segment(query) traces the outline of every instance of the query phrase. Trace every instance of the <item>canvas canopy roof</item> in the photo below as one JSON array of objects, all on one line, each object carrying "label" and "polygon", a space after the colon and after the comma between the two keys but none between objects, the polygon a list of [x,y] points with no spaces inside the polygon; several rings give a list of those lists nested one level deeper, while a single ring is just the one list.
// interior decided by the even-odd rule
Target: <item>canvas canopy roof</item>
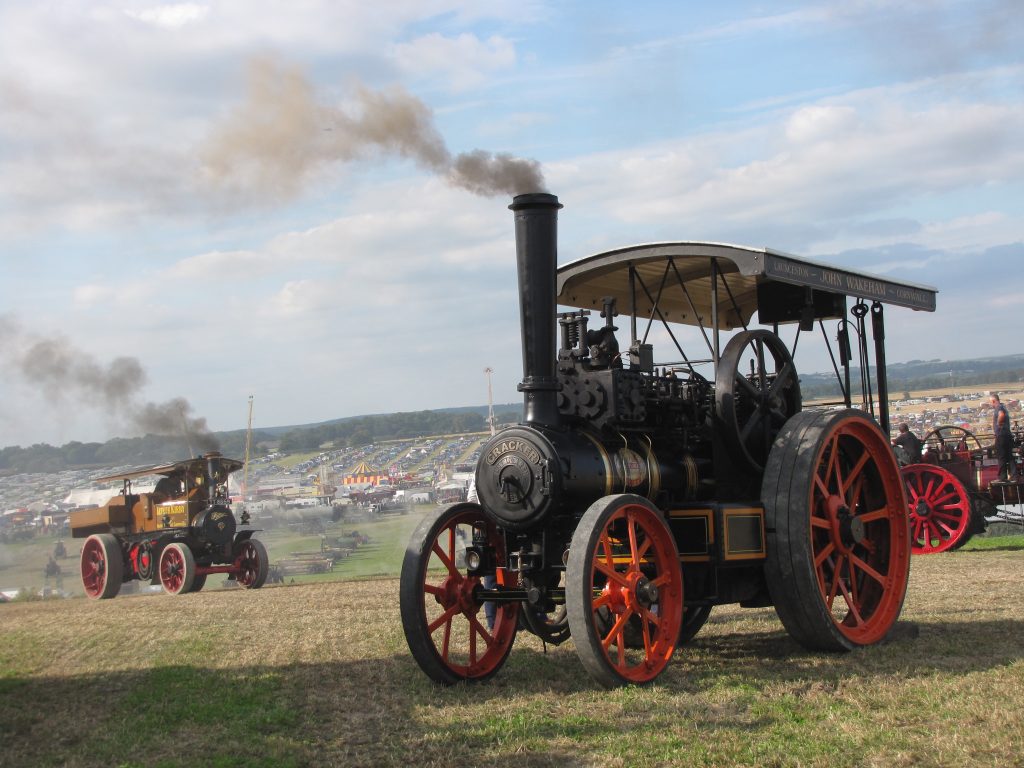
[{"label": "canvas canopy roof", "polygon": [[[619,311],[639,316],[652,316],[655,306],[666,322],[711,326],[715,293],[718,297],[717,327],[724,331],[745,326],[760,307],[764,316],[768,304],[781,306],[806,297],[818,308],[816,318],[840,316],[835,299],[850,297],[926,311],[935,311],[937,289],[933,287],[909,283],[823,264],[770,249],[708,242],[667,242],[630,246],[592,255],[559,267],[556,287],[558,304],[583,309],[601,309],[605,297],[615,297]],[[760,318],[762,322],[780,321],[778,317]],[[783,317],[782,322],[795,321],[797,317]]]},{"label": "canvas canopy roof", "polygon": [[[105,482],[132,479],[149,475],[160,475],[169,476],[179,474],[185,474],[191,471],[202,470],[209,458],[203,457],[198,457],[168,464],[164,464],[98,478],[93,482]],[[228,473],[236,471],[244,466],[243,461],[217,456],[221,467]]]}]

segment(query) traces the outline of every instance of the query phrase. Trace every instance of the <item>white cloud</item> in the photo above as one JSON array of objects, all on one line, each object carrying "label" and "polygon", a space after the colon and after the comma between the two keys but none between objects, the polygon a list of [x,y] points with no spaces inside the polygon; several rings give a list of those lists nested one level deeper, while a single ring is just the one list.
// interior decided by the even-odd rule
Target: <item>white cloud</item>
[{"label": "white cloud", "polygon": [[[372,56],[376,61],[409,26],[425,23],[447,15],[461,23],[516,19],[517,3],[479,3],[472,0],[391,0],[381,5],[354,0],[307,0],[300,4],[283,5],[276,0],[219,0],[215,3],[154,3],[129,0],[116,6],[84,0],[70,0],[59,5],[6,3],[0,6],[0,60],[11,62],[37,61],[44,71],[32,70],[33,79],[57,86],[64,74],[73,74],[72,63],[77,62],[79,73],[101,87],[97,73],[119,74],[116,68],[130,60],[139,71],[167,73],[165,68],[193,56],[203,56],[203,65],[221,64],[262,51],[272,50],[302,58],[312,55],[343,57]],[[112,77],[105,87],[124,85],[124,76]]]},{"label": "white cloud", "polygon": [[803,144],[819,141],[832,141],[856,128],[857,114],[855,109],[848,106],[826,105],[816,105],[797,109],[785,123],[784,131],[787,139],[796,144]]},{"label": "white cloud", "polygon": [[477,128],[482,135],[497,137],[508,135],[514,135],[530,129],[537,129],[541,126],[552,123],[555,117],[551,114],[539,112],[520,112],[516,113],[503,114],[498,118],[482,123]]},{"label": "white cloud", "polygon": [[85,284],[73,288],[72,293],[72,300],[74,305],[79,308],[87,308],[98,306],[106,305],[116,296],[116,292],[113,286],[93,284]]},{"label": "white cloud", "polygon": [[301,315],[308,318],[316,316],[326,301],[329,301],[333,292],[329,287],[311,280],[297,280],[288,282],[268,301],[267,312],[272,318],[278,316],[287,318]]},{"label": "white cloud", "polygon": [[205,18],[209,12],[209,7],[191,3],[160,5],[139,10],[125,9],[124,13],[130,17],[154,26],[172,29],[179,29],[189,24],[197,22]]},{"label": "white cloud", "polygon": [[922,244],[929,247],[938,247],[953,250],[1010,242],[1024,238],[1024,228],[1020,222],[1007,216],[1003,211],[985,211],[974,215],[929,222],[923,229],[922,235],[919,239]]},{"label": "white cloud", "polygon": [[843,33],[862,39],[873,52],[872,60],[880,67],[899,67],[906,71],[951,71],[962,68],[967,61],[983,59],[997,52],[1016,50],[1022,26],[1018,3],[1014,0],[903,0],[849,0],[843,3],[833,3],[762,15],[748,13],[717,23],[691,29],[679,34],[619,47],[612,52],[619,58],[632,58],[654,54],[673,48],[685,49],[689,47],[716,43],[738,45],[751,38],[787,36],[797,41],[801,38]]},{"label": "white cloud", "polygon": [[431,33],[408,42],[395,44],[393,54],[398,66],[405,76],[414,79],[440,75],[457,91],[480,85],[494,72],[511,68],[516,62],[516,53],[514,45],[510,40],[495,35],[483,40],[470,33],[463,33],[455,37],[447,37],[437,33]]},{"label": "white cloud", "polygon": [[705,41],[726,38],[744,37],[753,34],[762,34],[768,31],[815,28],[834,17],[829,10],[822,8],[811,8],[801,10],[769,15],[745,17],[739,20],[731,21],[716,25],[684,35],[681,39],[688,41]]},{"label": "white cloud", "polygon": [[271,256],[251,251],[212,251],[183,258],[162,272],[162,277],[188,281],[208,280],[215,281],[241,277],[253,277],[269,270]]},{"label": "white cloud", "polygon": [[1024,308],[1024,294],[1018,291],[996,295],[989,299],[990,306],[1001,309],[1008,309]]},{"label": "white cloud", "polygon": [[114,131],[109,116],[99,122],[99,115],[74,99],[67,101],[52,93],[37,93],[10,79],[0,79],[0,98],[7,98],[7,108],[0,112],[0,171],[6,182],[0,190],[0,234],[54,227],[85,231],[136,220],[141,216],[179,212],[195,206],[187,157],[181,147],[167,146],[159,136],[151,146],[140,142],[138,127],[129,123]]}]

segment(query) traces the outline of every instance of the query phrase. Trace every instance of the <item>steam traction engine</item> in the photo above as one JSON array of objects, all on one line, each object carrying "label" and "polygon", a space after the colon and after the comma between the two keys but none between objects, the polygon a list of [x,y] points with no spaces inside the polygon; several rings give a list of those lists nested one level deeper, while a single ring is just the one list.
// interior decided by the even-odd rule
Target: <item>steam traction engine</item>
[{"label": "steam traction engine", "polygon": [[1013,434],[1013,452],[1009,480],[999,480],[997,462],[992,444],[984,445],[976,435],[964,427],[947,424],[934,429],[925,436],[921,461],[902,467],[908,498],[913,554],[931,554],[955,550],[963,546],[974,534],[985,532],[989,517],[1024,523],[1020,516],[1011,516],[1006,509],[1007,505],[1021,506],[1024,502],[1024,435],[1017,429]]},{"label": "steam traction engine", "polygon": [[[695,636],[716,604],[773,605],[790,635],[810,649],[847,650],[885,638],[901,613],[911,557],[907,510],[900,473],[886,435],[869,412],[852,408],[851,336],[866,370],[869,324],[875,340],[878,403],[886,429],[883,302],[933,311],[936,291],[836,269],[768,250],[706,243],[669,243],[632,247],[593,256],[556,269],[556,197],[536,192],[514,198],[524,364],[524,421],[493,436],[483,447],[474,478],[480,503],[454,504],[426,517],[412,536],[403,564],[400,593],[404,631],[413,656],[427,675],[442,684],[489,678],[503,666],[519,628],[557,645],[571,635],[583,666],[604,686],[650,682],[663,671],[677,646]],[[796,338],[819,325],[831,351],[825,320],[836,320],[839,361],[834,366],[844,398],[829,410],[802,410],[800,383],[791,354],[777,333],[780,323],[796,324]],[[629,315],[630,343],[620,350],[615,319],[620,311]],[[708,351],[699,358],[686,355],[680,342],[684,332]],[[654,361],[655,337],[673,350],[664,362]],[[873,407],[874,386],[862,379],[862,400]],[[772,330],[748,327],[755,309]],[[847,313],[847,294],[860,297]],[[721,331],[734,331],[723,350]],[[556,304],[575,309],[556,316]]]},{"label": "steam traction engine", "polygon": [[[123,583],[135,579],[162,585],[165,591],[173,595],[201,590],[209,574],[224,573],[246,588],[260,588],[266,581],[269,563],[265,545],[253,538],[254,528],[240,529],[230,508],[227,490],[228,475],[241,468],[243,463],[211,452],[201,457],[100,479],[104,481],[123,480],[123,490],[102,507],[71,512],[70,523],[73,538],[85,538],[80,560],[83,585],[88,596],[97,599],[116,597]],[[133,493],[132,481],[152,474],[162,476],[151,493]],[[248,514],[243,511],[240,523],[247,526]]]}]

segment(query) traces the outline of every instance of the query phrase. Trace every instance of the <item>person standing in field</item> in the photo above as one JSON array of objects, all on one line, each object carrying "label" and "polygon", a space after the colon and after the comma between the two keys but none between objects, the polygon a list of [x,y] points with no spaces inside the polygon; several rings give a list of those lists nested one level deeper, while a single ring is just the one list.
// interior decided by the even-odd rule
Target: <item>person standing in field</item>
[{"label": "person standing in field", "polygon": [[1009,415],[1005,405],[1001,403],[998,393],[992,392],[989,399],[993,409],[993,431],[995,438],[995,454],[998,461],[998,480],[1008,480],[1011,474],[1010,470],[1012,461],[1012,440]]}]

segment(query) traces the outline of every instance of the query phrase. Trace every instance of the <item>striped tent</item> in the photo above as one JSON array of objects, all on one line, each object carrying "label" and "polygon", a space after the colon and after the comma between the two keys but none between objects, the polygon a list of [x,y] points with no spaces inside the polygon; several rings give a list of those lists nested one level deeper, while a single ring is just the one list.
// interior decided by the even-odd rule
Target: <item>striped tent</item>
[{"label": "striped tent", "polygon": [[366,462],[361,462],[350,474],[346,474],[343,481],[344,485],[350,486],[355,485],[364,486],[369,484],[376,485],[383,481],[387,481],[388,477],[387,473],[383,471],[371,468]]}]

